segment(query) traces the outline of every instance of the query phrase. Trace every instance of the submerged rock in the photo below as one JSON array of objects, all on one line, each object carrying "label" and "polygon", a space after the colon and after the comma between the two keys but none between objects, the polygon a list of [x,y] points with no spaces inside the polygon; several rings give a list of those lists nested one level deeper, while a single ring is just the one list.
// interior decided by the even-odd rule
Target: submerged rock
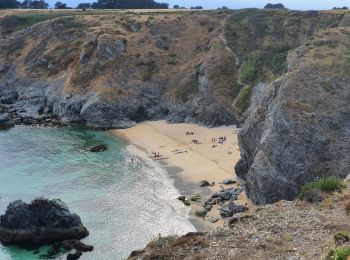
[{"label": "submerged rock", "polygon": [[10,120],[8,117],[1,115],[0,116],[0,129],[5,129],[13,127],[14,125]]},{"label": "submerged rock", "polygon": [[178,198],[178,200],[182,201],[183,203],[186,199],[186,196],[182,195],[181,194]]},{"label": "submerged rock", "polygon": [[6,244],[43,244],[49,242],[61,241],[69,239],[81,239],[89,235],[88,231],[83,225],[79,216],[75,214],[70,213],[68,208],[62,201],[57,199],[51,200],[40,198],[34,200],[28,204],[20,200],[15,201],[9,204],[5,213],[5,214],[0,217],[0,242]]},{"label": "submerged rock", "polygon": [[93,251],[94,247],[93,246],[84,244],[84,243],[77,239],[73,239],[69,240],[66,240],[61,243],[62,247],[66,250],[70,250],[74,249],[79,250],[83,252],[86,252]]},{"label": "submerged rock", "polygon": [[107,146],[103,144],[99,144],[94,147],[90,149],[90,152],[102,152],[107,150]]}]

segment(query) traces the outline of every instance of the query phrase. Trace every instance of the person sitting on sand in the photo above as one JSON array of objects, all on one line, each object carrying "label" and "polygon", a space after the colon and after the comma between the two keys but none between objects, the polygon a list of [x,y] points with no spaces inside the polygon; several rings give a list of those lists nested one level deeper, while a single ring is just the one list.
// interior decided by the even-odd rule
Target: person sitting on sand
[{"label": "person sitting on sand", "polygon": [[192,140],[194,144],[199,144],[199,141],[195,139],[193,140]]}]

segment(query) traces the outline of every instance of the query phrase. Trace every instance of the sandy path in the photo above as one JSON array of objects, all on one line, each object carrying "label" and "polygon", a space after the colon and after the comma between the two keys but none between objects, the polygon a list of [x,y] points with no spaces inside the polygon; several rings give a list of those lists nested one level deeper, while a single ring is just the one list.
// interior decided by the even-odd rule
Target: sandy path
[{"label": "sandy path", "polygon": [[[182,195],[189,197],[199,194],[202,198],[200,202],[191,203],[191,211],[190,218],[197,228],[202,229],[218,226],[222,224],[222,220],[214,224],[212,224],[193,215],[195,211],[202,208],[202,203],[214,192],[220,189],[220,182],[225,179],[236,179],[233,167],[240,157],[237,139],[237,130],[233,127],[229,127],[209,128],[193,124],[168,124],[164,121],[151,121],[138,124],[132,128],[120,130],[113,130],[114,134],[126,138],[130,144],[135,146],[145,151],[149,158],[152,158],[152,152],[159,152],[164,159],[158,161],[161,166],[165,167],[170,177],[175,180],[175,185]],[[223,144],[212,143],[211,138],[220,136],[225,136],[227,141]],[[201,180],[207,180],[216,184],[212,187],[207,187],[203,188],[199,187]],[[207,216],[219,216],[218,206],[214,206]],[[245,204],[246,200],[244,195],[241,195],[240,202]],[[197,144],[193,144],[192,139],[196,139],[201,143]],[[186,135],[186,132],[193,132],[195,135]],[[224,187],[230,187],[229,184]],[[211,146],[218,145],[214,148]]]}]

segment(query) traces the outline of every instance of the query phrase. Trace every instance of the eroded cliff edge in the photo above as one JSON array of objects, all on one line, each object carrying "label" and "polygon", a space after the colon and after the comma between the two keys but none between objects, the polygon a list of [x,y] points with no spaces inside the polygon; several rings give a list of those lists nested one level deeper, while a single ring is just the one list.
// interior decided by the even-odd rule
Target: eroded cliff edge
[{"label": "eroded cliff edge", "polygon": [[292,11],[247,9],[236,11],[184,12],[149,12],[143,13],[103,11],[55,13],[39,13],[40,17],[52,18],[55,14],[60,17],[44,21],[25,28],[27,17],[38,19],[35,13],[13,14],[0,17],[0,30],[2,34],[0,41],[0,80],[0,112],[16,123],[39,123],[53,117],[61,123],[80,123],[92,128],[121,128],[133,126],[137,122],[149,119],[166,119],[170,122],[195,122],[210,126],[243,123],[251,89],[257,82],[270,82],[285,72],[287,54],[321,29],[339,26],[344,17],[344,12],[296,12]]},{"label": "eroded cliff edge", "polygon": [[282,199],[292,200],[296,198],[301,186],[305,183],[329,176],[344,178],[349,174],[350,166],[350,106],[350,73],[349,69],[350,41],[350,29],[345,27],[320,30],[315,36],[309,39],[306,43],[289,54],[288,61],[288,72],[269,85],[259,85],[255,90],[255,102],[249,110],[250,114],[239,135],[239,142],[241,150],[241,160],[235,167],[237,175],[244,179],[247,193],[252,200],[259,204],[272,203]]}]

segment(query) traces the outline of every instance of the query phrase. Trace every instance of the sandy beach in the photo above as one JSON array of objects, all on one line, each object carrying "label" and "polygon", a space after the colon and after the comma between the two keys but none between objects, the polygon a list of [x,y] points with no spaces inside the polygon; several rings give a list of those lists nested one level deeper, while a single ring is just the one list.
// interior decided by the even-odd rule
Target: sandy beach
[{"label": "sandy beach", "polygon": [[[220,190],[220,186],[227,188],[238,185],[221,185],[221,182],[226,179],[230,179],[237,180],[234,171],[234,165],[239,160],[240,156],[237,140],[237,130],[234,126],[227,127],[209,128],[193,124],[167,124],[166,121],[149,121],[138,124],[133,128],[111,131],[115,134],[128,140],[131,149],[141,149],[147,157],[153,160],[152,152],[156,152],[161,155],[161,159],[156,161],[160,167],[164,168],[173,180],[175,187],[179,190],[180,194],[190,198],[195,195],[199,195],[202,199],[194,203],[191,200],[190,220],[198,230],[202,231],[223,225],[223,218],[214,224],[208,221],[208,217],[219,217],[219,206],[216,204],[204,219],[195,216],[195,211],[201,209],[204,201],[208,199],[212,193]],[[215,186],[200,187],[201,180],[208,180],[210,183],[215,182]],[[213,142],[212,137],[217,139],[220,137],[226,137],[226,142],[222,143]],[[248,201],[242,193],[237,203],[244,204]],[[192,140],[198,140],[199,144],[194,144]],[[193,135],[187,135],[186,132],[193,132]]]}]

